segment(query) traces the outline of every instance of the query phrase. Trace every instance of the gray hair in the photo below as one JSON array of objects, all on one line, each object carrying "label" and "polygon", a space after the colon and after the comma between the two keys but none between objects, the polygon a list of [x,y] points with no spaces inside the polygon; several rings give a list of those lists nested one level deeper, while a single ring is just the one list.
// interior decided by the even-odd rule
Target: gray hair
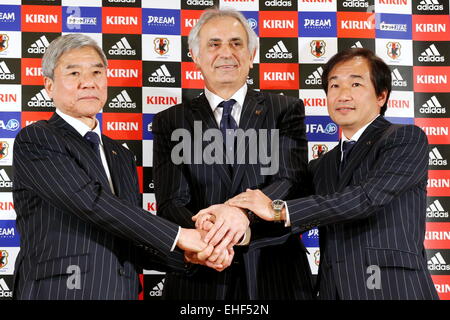
[{"label": "gray hair", "polygon": [[107,59],[102,49],[100,48],[95,40],[88,36],[83,34],[68,34],[59,37],[52,41],[45,52],[42,59],[42,72],[44,77],[47,77],[53,80],[54,74],[54,70],[57,64],[59,59],[65,52],[76,49],[84,47],[92,47],[99,55],[106,68],[107,66]]},{"label": "gray hair", "polygon": [[199,35],[201,29],[204,24],[211,20],[215,18],[228,17],[234,18],[239,21],[244,28],[247,34],[248,40],[248,47],[251,54],[258,48],[258,41],[257,36],[253,29],[249,26],[247,19],[243,15],[243,14],[236,10],[231,8],[221,9],[214,8],[210,8],[205,10],[200,17],[199,21],[195,25],[191,30],[189,34],[188,41],[189,48],[195,54],[193,55],[198,55],[199,51],[199,46],[200,42]]}]

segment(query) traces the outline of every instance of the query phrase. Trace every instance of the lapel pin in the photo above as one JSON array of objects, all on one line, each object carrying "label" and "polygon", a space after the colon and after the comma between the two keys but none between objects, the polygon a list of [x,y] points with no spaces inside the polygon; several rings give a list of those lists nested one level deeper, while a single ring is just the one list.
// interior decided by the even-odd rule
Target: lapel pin
[{"label": "lapel pin", "polygon": [[114,150],[112,150],[112,153],[115,155],[117,155],[117,152]]},{"label": "lapel pin", "polygon": [[261,110],[256,110],[255,113],[258,117],[261,113],[263,111]]},{"label": "lapel pin", "polygon": [[372,144],[372,141],[369,141],[365,144],[370,145]]}]

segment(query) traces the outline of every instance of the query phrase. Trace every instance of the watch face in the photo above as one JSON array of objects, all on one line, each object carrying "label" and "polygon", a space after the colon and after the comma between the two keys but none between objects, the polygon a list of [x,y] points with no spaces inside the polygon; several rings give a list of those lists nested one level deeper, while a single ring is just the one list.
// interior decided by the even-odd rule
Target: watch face
[{"label": "watch face", "polygon": [[277,199],[278,200],[274,200],[272,203],[273,208],[276,209],[281,209],[284,203],[284,201]]}]

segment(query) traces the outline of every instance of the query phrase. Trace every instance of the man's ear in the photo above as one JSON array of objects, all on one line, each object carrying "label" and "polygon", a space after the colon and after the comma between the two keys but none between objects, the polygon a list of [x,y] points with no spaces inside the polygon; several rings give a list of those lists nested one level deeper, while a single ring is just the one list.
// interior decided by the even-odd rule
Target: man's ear
[{"label": "man's ear", "polygon": [[385,104],[387,97],[387,90],[383,91],[377,98],[377,103],[380,108]]},{"label": "man's ear", "polygon": [[53,80],[47,77],[44,77],[44,86],[50,98],[52,98],[53,88]]},{"label": "man's ear", "polygon": [[253,53],[251,54],[250,69],[254,68],[253,67],[254,60],[256,55],[257,50],[255,49]]},{"label": "man's ear", "polygon": [[196,66],[197,69],[200,69],[198,63],[198,56],[194,55],[193,51],[191,50],[189,50],[191,57]]}]

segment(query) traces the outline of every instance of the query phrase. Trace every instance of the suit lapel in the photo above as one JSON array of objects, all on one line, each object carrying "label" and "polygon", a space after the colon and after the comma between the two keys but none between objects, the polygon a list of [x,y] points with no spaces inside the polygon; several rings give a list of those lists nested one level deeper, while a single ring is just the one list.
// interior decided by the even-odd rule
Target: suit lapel
[{"label": "suit lapel", "polygon": [[120,177],[122,176],[120,162],[118,158],[117,145],[112,142],[109,137],[102,135],[102,139],[104,147],[105,154],[113,184],[114,190],[115,195],[119,197],[122,195],[121,181]]},{"label": "suit lapel", "polygon": [[110,186],[107,178],[102,164],[100,160],[96,160],[97,156],[95,152],[91,147],[88,142],[70,125],[55,112],[51,118],[49,119],[49,123],[61,130],[62,134],[66,138],[68,143],[70,142],[70,147],[74,150],[74,154],[79,154],[79,161],[86,164],[87,172],[90,176],[99,180],[105,189],[110,190]]},{"label": "suit lapel", "polygon": [[[338,179],[340,159],[341,154],[340,149],[338,144],[337,146],[323,156],[329,159],[322,159],[326,161],[327,165],[325,171],[325,179],[326,183],[322,186],[318,186],[321,188],[325,187],[329,191],[325,194],[336,192],[338,185]],[[316,192],[320,192],[320,190],[316,190]],[[321,174],[323,178],[323,173],[318,173]]]},{"label": "suit lapel", "polygon": [[[256,129],[257,136],[266,116],[266,108],[264,104],[264,98],[263,94],[252,90],[249,90],[244,101],[240,121],[239,129],[241,129],[245,132],[249,129]],[[231,191],[232,195],[238,192],[241,186],[241,182],[246,168],[245,160],[243,164],[236,163],[233,168],[233,175]],[[249,152],[249,143],[248,139],[243,139],[237,146],[236,151],[245,150],[244,154],[248,160]]]},{"label": "suit lapel", "polygon": [[[219,130],[215,118],[208,101],[203,93],[202,95],[191,100],[190,107],[191,107],[193,120],[191,133],[193,134],[195,129],[195,122],[197,121],[201,122],[202,126],[202,135],[206,130],[211,129],[215,129]],[[229,170],[225,160],[224,154],[222,158],[223,159],[222,164],[214,164],[213,167],[222,181],[227,186],[231,185],[231,179]],[[210,142],[206,141],[202,141],[202,151],[201,158],[203,164],[203,151]],[[221,149],[224,151],[224,148]]]},{"label": "suit lapel", "polygon": [[347,186],[351,179],[354,171],[361,163],[371,149],[373,145],[377,142],[383,132],[383,131],[391,124],[380,115],[365,131],[356,144],[350,154],[347,165],[344,170],[341,174],[338,185],[338,191],[346,186]]}]

